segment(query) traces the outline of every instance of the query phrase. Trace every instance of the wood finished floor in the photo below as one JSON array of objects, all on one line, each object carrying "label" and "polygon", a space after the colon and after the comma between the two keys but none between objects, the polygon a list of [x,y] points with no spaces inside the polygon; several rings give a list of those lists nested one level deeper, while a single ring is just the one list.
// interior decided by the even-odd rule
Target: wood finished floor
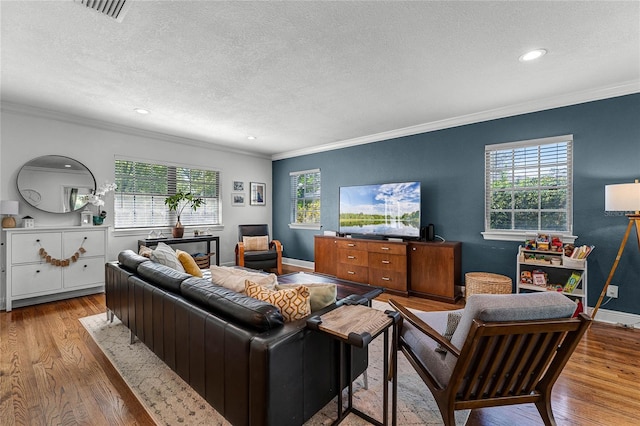
[{"label": "wood finished floor", "polygon": [[[153,425],[153,421],[79,322],[78,318],[105,312],[104,294],[73,299],[0,312],[0,422],[3,426],[18,425]],[[614,425],[619,426],[637,424],[640,417],[640,331],[623,329],[594,322],[556,384],[553,394],[553,408],[559,425]],[[525,405],[474,410],[467,424],[471,426],[534,426],[542,423],[535,407],[531,404]],[[446,310],[461,306],[417,298],[405,298],[392,296],[412,308],[423,310]],[[387,300],[390,296],[382,295],[379,300]]]}]

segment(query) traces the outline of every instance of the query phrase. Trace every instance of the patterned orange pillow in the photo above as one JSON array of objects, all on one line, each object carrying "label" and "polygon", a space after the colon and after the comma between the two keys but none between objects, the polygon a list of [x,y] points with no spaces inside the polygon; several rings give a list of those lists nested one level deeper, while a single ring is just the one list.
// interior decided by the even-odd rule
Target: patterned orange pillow
[{"label": "patterned orange pillow", "polygon": [[280,310],[285,322],[301,319],[311,314],[310,299],[310,294],[308,288],[302,285],[292,288],[275,291],[266,288],[249,280],[245,280],[245,291],[248,296],[265,301],[275,306]]},{"label": "patterned orange pillow", "polygon": [[249,237],[243,236],[243,243],[245,247],[245,251],[264,251],[268,250],[268,236],[257,236]]}]

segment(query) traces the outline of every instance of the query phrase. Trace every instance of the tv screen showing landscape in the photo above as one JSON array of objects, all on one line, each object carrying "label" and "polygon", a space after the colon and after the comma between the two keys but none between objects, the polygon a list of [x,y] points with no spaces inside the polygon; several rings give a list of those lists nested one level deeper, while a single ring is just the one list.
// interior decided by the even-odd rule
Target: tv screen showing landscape
[{"label": "tv screen showing landscape", "polygon": [[405,182],[343,187],[340,188],[339,227],[341,233],[350,234],[378,235],[400,237],[420,237],[420,211],[421,201],[420,182]]}]

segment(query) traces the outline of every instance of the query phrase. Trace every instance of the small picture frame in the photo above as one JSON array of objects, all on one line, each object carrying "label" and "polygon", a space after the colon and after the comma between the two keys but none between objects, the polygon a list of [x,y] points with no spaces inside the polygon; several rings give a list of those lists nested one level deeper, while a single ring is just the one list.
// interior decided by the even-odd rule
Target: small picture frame
[{"label": "small picture frame", "polygon": [[265,197],[266,189],[266,184],[264,183],[250,182],[250,205],[262,206],[266,205]]},{"label": "small picture frame", "polygon": [[233,191],[237,192],[240,191],[244,191],[244,182],[242,181],[233,181]]},{"label": "small picture frame", "polygon": [[243,193],[231,193],[231,205],[234,206],[244,206],[245,204],[245,194]]}]

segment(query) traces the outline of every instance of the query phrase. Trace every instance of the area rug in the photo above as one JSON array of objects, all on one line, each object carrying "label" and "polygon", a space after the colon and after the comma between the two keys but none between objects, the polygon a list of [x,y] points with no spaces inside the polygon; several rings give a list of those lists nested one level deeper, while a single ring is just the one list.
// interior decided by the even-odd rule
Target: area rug
[{"label": "area rug", "polygon": [[[129,343],[129,331],[116,317],[112,323],[107,321],[106,313],[79,319],[83,325],[148,412],[159,425],[231,425],[196,392],[141,342]],[[398,396],[397,419],[399,425],[443,425],[442,421],[436,404],[426,386],[401,353],[398,359]],[[362,376],[354,382],[354,406],[376,419],[381,419],[382,412],[383,360],[383,339],[380,335],[369,346],[368,389],[364,389]],[[330,425],[337,416],[337,397],[331,402],[304,424],[308,426]],[[360,426],[370,424],[351,413],[341,424],[346,425]],[[469,410],[456,412],[456,425],[464,425],[469,417]],[[374,307],[383,310],[389,306],[385,303],[374,301]]]}]

